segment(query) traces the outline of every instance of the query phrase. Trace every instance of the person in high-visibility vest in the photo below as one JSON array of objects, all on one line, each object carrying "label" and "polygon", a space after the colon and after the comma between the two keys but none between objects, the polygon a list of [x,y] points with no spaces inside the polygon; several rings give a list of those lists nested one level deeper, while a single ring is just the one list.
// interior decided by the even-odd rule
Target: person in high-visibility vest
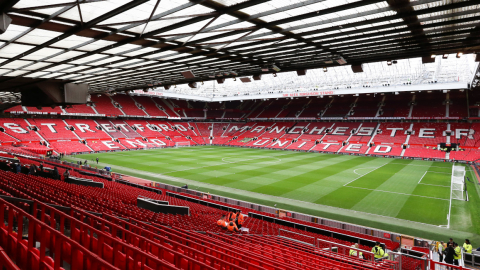
[{"label": "person in high-visibility vest", "polygon": [[371,252],[374,253],[374,256],[376,260],[379,260],[385,257],[386,254],[382,247],[381,247],[379,242],[376,242],[374,247],[373,247]]},{"label": "person in high-visibility vest", "polygon": [[[349,254],[349,256],[352,256],[357,257],[357,250],[353,249],[350,249]],[[358,249],[359,248],[359,244],[357,243],[353,245],[350,247]],[[362,259],[363,259],[363,253],[361,252],[359,252],[358,257]]]},{"label": "person in high-visibility vest", "polygon": [[227,227],[227,230],[231,232],[235,231],[237,232],[239,231],[235,223],[233,221],[229,223]]},{"label": "person in high-visibility vest", "polygon": [[454,256],[453,265],[457,265],[458,267],[459,263],[459,259],[461,259],[461,249],[456,242],[455,244],[454,242]]},{"label": "person in high-visibility vest", "polygon": [[227,223],[225,219],[225,216],[222,216],[221,219],[220,218],[217,222],[217,225],[223,228],[226,228],[227,227]]},{"label": "person in high-visibility vest", "polygon": [[437,253],[438,251],[439,258],[439,262],[443,262],[444,255],[446,247],[446,245],[443,241],[439,241],[441,242],[438,242]]},{"label": "person in high-visibility vest", "polygon": [[469,239],[465,239],[465,243],[463,245],[464,251],[467,253],[471,254],[473,249],[473,247],[470,242]]},{"label": "person in high-visibility vest", "polygon": [[234,212],[231,212],[230,219],[229,221],[231,221],[235,222],[235,220],[237,216],[238,215]]},{"label": "person in high-visibility vest", "polygon": [[237,217],[236,222],[237,226],[239,229],[242,228],[244,222],[244,218],[243,213],[242,215],[240,209],[237,213]]}]

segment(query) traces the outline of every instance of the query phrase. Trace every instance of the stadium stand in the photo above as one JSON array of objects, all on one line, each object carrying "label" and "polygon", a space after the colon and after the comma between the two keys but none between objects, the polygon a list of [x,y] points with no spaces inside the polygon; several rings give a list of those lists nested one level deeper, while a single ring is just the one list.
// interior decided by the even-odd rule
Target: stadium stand
[{"label": "stadium stand", "polygon": [[103,114],[109,116],[115,116],[124,115],[124,114],[119,108],[114,106],[114,102],[110,97],[105,94],[101,95],[97,95],[93,95],[91,96],[91,100],[95,106],[95,110],[100,114]]},{"label": "stadium stand", "polygon": [[[125,138],[127,137],[124,132],[124,129],[119,126],[115,125],[112,121],[100,119],[99,120],[95,120],[99,127],[101,127],[102,132],[103,131],[113,138]],[[119,123],[121,122],[116,122]]]},{"label": "stadium stand", "polygon": [[446,95],[438,93],[434,94],[430,90],[430,93],[424,92],[419,92],[414,95],[414,99],[415,99],[412,111],[412,117],[446,117]]},{"label": "stadium stand", "polygon": [[96,113],[92,108],[92,107],[87,105],[81,104],[83,105],[74,105],[68,106],[64,109],[66,113],[75,114],[85,114],[89,115],[92,114],[96,114]]},{"label": "stadium stand", "polygon": [[324,98],[315,98],[317,99],[312,99],[309,104],[305,106],[305,108],[299,116],[299,118],[317,118],[321,116],[323,111],[324,111],[326,105],[329,103],[330,99]]},{"label": "stadium stand", "polygon": [[354,132],[358,130],[360,126],[360,123],[337,122],[336,122],[329,132],[322,138],[323,143],[324,142],[342,142],[347,141],[353,133],[351,132]]},{"label": "stadium stand", "polygon": [[[22,148],[36,147],[42,140],[59,153],[68,153],[113,150],[133,148],[173,146],[177,142],[185,142],[190,141],[192,145],[210,143],[209,136],[213,136],[213,144],[309,151],[318,151],[388,155],[402,155],[408,157],[441,158],[450,158],[443,152],[435,149],[442,143],[458,145],[459,150],[453,149],[451,158],[469,160],[476,156],[477,149],[480,145],[477,131],[480,127],[477,123],[448,123],[383,121],[361,122],[338,121],[334,122],[308,122],[275,121],[263,122],[259,120],[242,123],[179,122],[150,119],[143,120],[93,119],[72,119],[44,118],[40,116],[36,118],[2,118],[0,124],[3,128],[0,139],[3,144],[23,144]],[[270,101],[263,101],[267,106],[271,105],[278,110],[277,114],[290,108],[299,112],[297,99],[289,99],[282,102]],[[195,102],[195,108],[185,102],[157,99],[167,107],[170,105],[180,111],[189,111],[180,106],[190,106],[193,110],[206,105],[201,102]],[[372,106],[380,104],[379,100],[384,99],[388,101],[388,97],[380,95],[376,97],[369,96],[359,97],[354,108],[360,107],[362,103]],[[119,95],[121,101],[125,98],[131,99],[140,98],[150,104],[142,107],[150,107],[161,112],[150,97]],[[228,112],[227,103],[219,103],[211,107],[216,111]],[[328,99],[304,99],[310,105],[321,103]],[[105,96],[109,109],[99,108],[102,113],[114,108],[109,97]],[[452,92],[452,97],[456,100],[462,99],[463,92]],[[439,115],[437,110],[431,110],[433,114],[422,114],[426,117],[434,118]],[[434,100],[439,101],[446,99],[447,94],[439,94]],[[259,103],[252,102],[244,106],[252,108],[258,107]],[[413,99],[412,95],[403,94],[403,100]],[[351,98],[338,104],[353,104]],[[431,93],[424,93],[423,100],[430,97]],[[238,108],[238,103],[230,103]],[[400,148],[406,144],[405,150]]]},{"label": "stadium stand", "polygon": [[54,114],[60,114],[63,112],[61,108],[57,106],[57,107],[52,108],[50,107],[43,107],[39,108],[33,107],[25,107],[28,113],[29,112],[33,113]]},{"label": "stadium stand", "polygon": [[[448,117],[458,117],[461,119],[468,117],[468,109],[466,106],[466,92],[464,91],[450,91],[448,94],[449,98],[448,99],[448,103],[449,113]],[[474,116],[478,116],[478,113],[477,115]]]},{"label": "stadium stand", "polygon": [[151,97],[147,96],[131,96],[132,99],[137,103],[142,105],[145,111],[149,116],[166,118],[169,116],[166,112],[164,107],[162,105],[161,110],[153,100]]},{"label": "stadium stand", "polygon": [[136,131],[132,129],[132,127],[128,125],[125,121],[117,120],[114,120],[110,121],[113,125],[115,127],[123,134],[128,138],[140,138],[140,136]]},{"label": "stadium stand", "polygon": [[120,107],[125,114],[125,115],[138,116],[146,116],[145,112],[144,110],[139,108],[140,105],[143,109],[144,107],[143,105],[139,103],[137,104],[135,100],[133,98],[126,94],[119,94],[112,97],[112,100],[120,105]]},{"label": "stadium stand", "polygon": [[5,110],[5,112],[10,113],[15,112],[19,113],[17,112],[23,113],[25,112],[24,107],[20,105],[16,105],[16,106],[11,107]]},{"label": "stadium stand", "polygon": [[409,117],[411,109],[412,95],[409,93],[402,93],[395,96],[385,96],[383,103],[384,104],[379,111],[379,116],[384,117]]},{"label": "stadium stand", "polygon": [[379,95],[373,95],[367,94],[369,95],[359,97],[352,110],[351,116],[354,117],[374,117],[376,116],[380,106],[384,97],[385,96]]},{"label": "stadium stand", "polygon": [[37,142],[42,140],[36,133],[35,131],[31,129],[32,125],[27,120],[20,118],[4,118],[0,119],[1,125],[4,129],[6,134],[15,139],[19,141],[26,142]]},{"label": "stadium stand", "polygon": [[344,97],[344,96],[337,97],[329,96],[332,97],[332,101],[327,105],[327,108],[325,112],[322,117],[338,117],[342,118],[347,116],[347,114],[351,111],[352,107],[355,103],[358,98],[354,96],[348,96]]},{"label": "stadium stand", "polygon": [[443,131],[447,130],[447,125],[444,123],[413,123],[413,134],[410,138],[408,143],[411,145],[423,145],[427,146],[436,147],[438,144],[447,141],[443,135]]},{"label": "stadium stand", "polygon": [[[434,270],[462,270],[467,268],[436,261],[434,242],[425,238],[449,237],[478,240],[478,212],[471,204],[478,201],[471,187],[477,183],[466,177],[462,185],[457,173],[464,170],[451,164],[463,165],[469,178],[480,174],[480,57],[478,35],[479,1],[460,1],[256,0],[131,0],[125,1],[5,0],[0,3],[0,270]],[[222,216],[233,216],[238,213],[238,230],[223,228]],[[197,147],[193,149],[134,151],[144,149],[192,146],[216,145],[225,147]],[[463,253],[463,263],[479,264],[479,256]],[[135,155],[139,166],[125,168]],[[159,155],[157,161],[144,161],[148,154]],[[409,191],[410,184],[426,185]],[[380,246],[388,252],[386,256],[374,247]],[[111,163],[106,156],[120,160]],[[122,175],[116,170],[137,175]],[[139,179],[142,174],[153,180]]]}]

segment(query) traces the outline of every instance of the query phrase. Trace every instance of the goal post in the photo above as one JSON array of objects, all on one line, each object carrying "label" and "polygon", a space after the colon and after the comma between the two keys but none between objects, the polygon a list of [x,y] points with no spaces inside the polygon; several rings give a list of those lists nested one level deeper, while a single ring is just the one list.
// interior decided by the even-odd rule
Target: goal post
[{"label": "goal post", "polygon": [[184,142],[175,142],[175,148],[184,147],[189,147],[191,146],[190,141],[186,141]]},{"label": "goal post", "polygon": [[465,175],[466,171],[464,166],[457,166],[453,165],[452,169],[451,184],[451,198],[453,199],[460,200],[464,200],[464,195]]}]

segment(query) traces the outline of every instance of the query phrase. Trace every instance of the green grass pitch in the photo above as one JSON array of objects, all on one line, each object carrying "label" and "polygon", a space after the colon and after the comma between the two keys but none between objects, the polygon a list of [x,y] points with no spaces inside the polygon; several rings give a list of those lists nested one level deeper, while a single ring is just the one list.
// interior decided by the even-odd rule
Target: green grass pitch
[{"label": "green grass pitch", "polygon": [[[479,189],[476,183],[468,183],[470,202],[453,201],[450,230],[445,228],[450,207],[450,193],[451,163],[327,154],[268,150],[262,149],[204,146],[173,149],[162,149],[80,155],[75,158],[92,160],[99,156],[100,166],[111,165],[114,171],[179,186],[188,183],[191,188],[268,205],[310,214],[414,235],[422,230],[444,237],[449,236],[448,231],[475,238],[479,233]],[[469,177],[476,180],[469,170]]]}]

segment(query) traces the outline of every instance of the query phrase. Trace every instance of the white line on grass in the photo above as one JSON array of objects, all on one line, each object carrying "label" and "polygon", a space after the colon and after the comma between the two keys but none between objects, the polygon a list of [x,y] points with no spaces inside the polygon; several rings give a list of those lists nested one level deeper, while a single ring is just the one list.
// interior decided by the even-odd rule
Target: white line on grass
[{"label": "white line on grass", "polygon": [[237,161],[233,161],[233,162],[225,160],[225,158],[233,158],[231,157],[226,157],[222,158],[222,161],[228,163],[236,163],[245,161],[256,160],[264,158],[269,158],[276,159],[279,161],[274,163],[277,163],[282,161],[282,160],[278,158],[272,157],[262,157],[251,159],[246,159]]},{"label": "white line on grass", "polygon": [[370,171],[362,175],[361,175],[358,177],[343,185],[344,186],[346,186],[351,183],[364,176],[384,166],[390,163],[388,163],[388,162],[384,164],[378,167],[377,167]]},{"label": "white line on grass", "polygon": [[430,184],[418,183],[422,185],[436,186],[440,187],[444,187],[451,188],[449,186],[445,186],[439,185]]},{"label": "white line on grass", "polygon": [[437,166],[425,165],[409,164],[397,163],[389,163],[393,165],[393,164],[400,165],[411,166],[426,167],[438,168],[442,168],[449,169],[448,167]]},{"label": "white line on grass", "polygon": [[450,187],[448,186],[437,185],[431,184],[427,184],[421,183],[421,182],[425,176],[428,172],[432,173],[436,173],[447,174],[449,173],[437,172],[433,171],[429,171],[427,170],[420,179],[417,184],[419,184],[433,186],[446,187]]},{"label": "white line on grass", "polygon": [[444,199],[440,198],[432,197],[425,196],[412,194],[402,193],[390,191],[381,190],[358,187],[347,186],[347,187],[352,188],[362,189],[367,190],[381,192],[397,194],[409,196],[415,196],[420,197],[427,198],[431,199],[444,200],[448,201],[448,199]]},{"label": "white line on grass", "polygon": [[363,168],[359,168],[354,170],[353,172],[358,175],[362,175],[360,174],[355,171],[362,169],[366,169],[373,168],[377,169],[377,167],[367,167]]},{"label": "white line on grass", "polygon": [[[224,161],[222,157],[222,159],[223,163],[216,164],[212,165],[209,165],[197,167],[192,167],[187,169],[177,170],[165,172],[161,173],[164,174],[173,173],[175,172],[186,171],[190,170],[203,168],[222,165],[228,164],[232,164],[244,161],[246,160],[241,160],[237,162],[232,162]],[[260,158],[257,159],[266,158],[276,158],[274,157],[262,157]],[[276,155],[278,156],[289,155],[287,154],[282,154],[280,155]],[[251,160],[256,160],[254,159],[248,159]],[[280,161],[282,160],[280,159],[279,159]]]},{"label": "white line on grass", "polygon": [[435,173],[446,174],[451,175],[451,173],[441,172],[431,171],[427,171],[431,173]]},{"label": "white line on grass", "polygon": [[425,172],[420,179],[417,184],[421,184],[420,183],[426,174],[427,174],[428,170],[426,171]]}]

